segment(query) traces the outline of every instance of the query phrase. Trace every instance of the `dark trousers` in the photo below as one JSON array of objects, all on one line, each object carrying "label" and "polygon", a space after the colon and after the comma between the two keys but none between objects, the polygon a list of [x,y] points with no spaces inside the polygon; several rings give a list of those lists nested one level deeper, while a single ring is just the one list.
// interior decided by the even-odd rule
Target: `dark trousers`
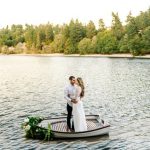
[{"label": "dark trousers", "polygon": [[72,115],[72,108],[68,103],[67,105],[67,113],[68,111],[67,118],[67,124],[69,128],[69,129],[73,129],[74,131],[74,126],[72,122],[72,128],[71,125],[71,120],[70,122]]}]

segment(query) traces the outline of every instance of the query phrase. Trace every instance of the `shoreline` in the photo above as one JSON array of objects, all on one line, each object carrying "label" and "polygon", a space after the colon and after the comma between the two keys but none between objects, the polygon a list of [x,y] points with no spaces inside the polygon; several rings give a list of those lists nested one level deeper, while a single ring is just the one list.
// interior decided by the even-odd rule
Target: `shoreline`
[{"label": "shoreline", "polygon": [[150,59],[150,53],[149,55],[139,56],[134,56],[130,54],[88,54],[84,55],[76,54],[63,54],[59,53],[47,54],[1,54],[0,52],[0,56],[37,56],[52,57],[93,57],[108,58],[143,58]]}]

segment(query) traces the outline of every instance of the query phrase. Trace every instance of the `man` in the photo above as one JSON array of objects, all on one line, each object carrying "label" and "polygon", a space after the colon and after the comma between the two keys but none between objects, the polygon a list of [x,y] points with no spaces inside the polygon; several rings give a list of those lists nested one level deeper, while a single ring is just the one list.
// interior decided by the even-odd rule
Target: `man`
[{"label": "man", "polygon": [[75,77],[74,76],[70,76],[69,79],[70,83],[69,86],[66,87],[64,93],[64,97],[67,101],[67,113],[68,111],[67,118],[67,132],[69,130],[73,131],[71,130],[74,130],[74,127],[73,124],[71,128],[71,124],[70,120],[71,122],[72,110],[72,103],[77,103],[76,99],[75,101],[76,88],[75,81]]}]

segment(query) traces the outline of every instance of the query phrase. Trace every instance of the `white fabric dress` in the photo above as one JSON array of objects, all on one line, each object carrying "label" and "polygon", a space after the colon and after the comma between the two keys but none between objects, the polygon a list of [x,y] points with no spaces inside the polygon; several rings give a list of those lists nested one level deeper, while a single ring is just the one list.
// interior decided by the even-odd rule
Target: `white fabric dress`
[{"label": "white fabric dress", "polygon": [[80,97],[81,92],[81,88],[80,86],[76,86],[76,98],[78,101],[78,103],[74,104],[73,102],[73,116],[74,126],[75,132],[79,132],[86,131],[87,129],[87,125],[86,121],[85,114],[83,106],[83,103]]}]

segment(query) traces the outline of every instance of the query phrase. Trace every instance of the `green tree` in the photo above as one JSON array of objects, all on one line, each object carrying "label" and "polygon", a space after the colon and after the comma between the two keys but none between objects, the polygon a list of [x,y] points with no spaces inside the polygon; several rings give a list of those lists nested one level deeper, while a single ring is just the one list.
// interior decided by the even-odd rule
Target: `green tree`
[{"label": "green tree", "polygon": [[90,53],[92,53],[92,54],[96,53],[97,43],[97,36],[95,36],[92,38],[91,45],[91,49]]},{"label": "green tree", "polygon": [[126,33],[128,36],[128,46],[130,50],[130,52],[134,55],[142,55],[148,53],[149,53],[149,32],[150,20],[149,22],[150,14],[150,10],[149,10],[145,12],[141,12],[139,16],[135,17],[132,17],[132,16],[131,12],[127,17],[127,24],[125,30],[126,28]]},{"label": "green tree", "polygon": [[119,48],[121,53],[129,53],[130,52],[128,42],[129,41],[128,36],[126,33],[120,41],[119,44]]},{"label": "green tree", "polygon": [[143,48],[141,53],[144,54],[150,54],[150,26],[149,26],[145,28],[142,34],[143,44]]},{"label": "green tree", "polygon": [[87,54],[91,53],[92,50],[90,49],[92,48],[91,45],[91,39],[87,38],[85,38],[81,40],[78,45],[79,53],[82,54]]},{"label": "green tree", "polygon": [[131,11],[127,17],[127,22],[126,20],[127,26],[126,24],[125,30],[129,37],[130,38],[128,39],[133,38],[133,36],[134,36],[138,33],[138,29],[135,18],[132,16]]},{"label": "green tree", "polygon": [[71,54],[75,53],[76,49],[76,47],[75,47],[70,39],[69,37],[65,43],[65,47],[64,52],[66,54]]},{"label": "green tree", "polygon": [[45,28],[45,43],[47,44],[51,43],[54,39],[53,25],[52,27],[52,25],[48,23],[44,28]]},{"label": "green tree", "polygon": [[78,48],[77,46],[80,40],[81,40],[85,37],[86,33],[85,28],[82,24],[83,23],[80,23],[77,19],[76,21],[72,20],[71,21],[69,25],[69,40],[66,41],[68,41],[67,44],[70,48],[69,52],[70,51],[72,53],[78,53]]},{"label": "green tree", "polygon": [[3,45],[9,46],[7,47],[15,46],[16,42],[15,39],[13,39],[12,33],[8,26],[7,27],[2,29],[1,31],[0,29],[0,43],[1,47]]},{"label": "green tree", "polygon": [[12,45],[17,45],[20,41],[21,43],[25,42],[24,31],[23,26],[21,25],[12,25],[11,27],[11,31],[12,39],[14,40],[14,44]]},{"label": "green tree", "polygon": [[58,25],[53,26],[53,31],[54,35],[57,34],[59,34],[61,31],[61,29],[60,25],[56,24]]},{"label": "green tree", "polygon": [[123,38],[124,30],[122,24],[118,15],[118,13],[114,14],[116,13],[112,12],[112,26],[111,27],[113,35],[115,36],[118,41],[121,40],[122,36]]},{"label": "green tree", "polygon": [[38,31],[36,32],[37,34],[36,40],[37,39],[36,43],[36,47],[39,51],[38,52],[40,53],[40,49],[41,51],[45,43],[46,38],[45,29],[43,28],[46,28],[42,25],[41,25],[35,29]]},{"label": "green tree", "polygon": [[98,31],[100,32],[106,30],[106,27],[104,22],[103,19],[100,19],[99,22],[99,27]]},{"label": "green tree", "polygon": [[36,37],[36,31],[34,26],[32,25],[30,25],[26,24],[25,35],[25,41],[28,49],[34,49],[36,46],[36,39],[37,35]]},{"label": "green tree", "polygon": [[63,35],[62,34],[58,34],[54,36],[56,37],[55,38],[53,44],[54,48],[56,53],[63,53],[64,52],[65,40]]},{"label": "green tree", "polygon": [[64,24],[61,29],[61,33],[64,37],[66,41],[69,37],[70,31],[69,30],[69,26],[66,24]]},{"label": "green tree", "polygon": [[138,55],[141,55],[142,54],[141,51],[143,47],[143,42],[142,42],[140,37],[137,35],[135,35],[134,38],[130,39],[129,43],[129,47],[131,54],[136,55],[134,56]]},{"label": "green tree", "polygon": [[110,30],[105,30],[107,31],[100,32],[98,33],[97,38],[97,53],[105,54],[109,54],[116,53],[118,52],[117,47],[117,40],[113,35],[112,31]]},{"label": "green tree", "polygon": [[92,37],[96,35],[96,28],[93,22],[94,21],[91,21],[87,24],[86,29],[86,37],[92,39]]}]

